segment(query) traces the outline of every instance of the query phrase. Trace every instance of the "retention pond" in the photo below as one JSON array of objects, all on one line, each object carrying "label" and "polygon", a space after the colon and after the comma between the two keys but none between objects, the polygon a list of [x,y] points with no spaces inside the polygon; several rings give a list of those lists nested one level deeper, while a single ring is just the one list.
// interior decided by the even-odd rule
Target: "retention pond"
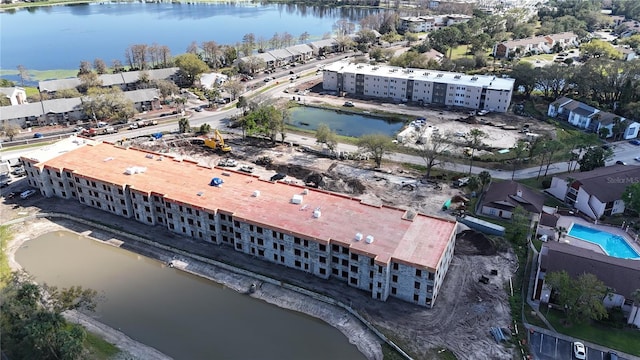
[{"label": "retention pond", "polygon": [[16,261],[39,282],[62,287],[78,285],[95,289],[102,295],[96,312],[92,316],[136,340],[153,347],[176,359],[364,359],[363,355],[337,330],[320,320],[295,312],[282,309],[239,293],[208,280],[166,266],[160,262],[67,231],[59,231],[46,234],[25,243],[16,254]]}]

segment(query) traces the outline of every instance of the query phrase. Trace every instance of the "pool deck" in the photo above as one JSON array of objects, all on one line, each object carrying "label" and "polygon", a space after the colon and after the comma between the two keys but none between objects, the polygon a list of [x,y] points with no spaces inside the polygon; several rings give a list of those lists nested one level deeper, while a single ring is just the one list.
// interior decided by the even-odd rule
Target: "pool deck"
[{"label": "pool deck", "polygon": [[[640,254],[640,241],[633,238],[622,229],[619,227],[595,224],[587,221],[580,217],[568,216],[560,216],[557,223],[557,227],[565,227],[569,232],[573,223],[574,223],[611,233],[619,236],[625,239],[628,244],[634,249],[636,253]],[[603,254],[608,255],[599,245],[589,242],[567,235],[560,241],[571,244],[571,245],[587,249]]]}]

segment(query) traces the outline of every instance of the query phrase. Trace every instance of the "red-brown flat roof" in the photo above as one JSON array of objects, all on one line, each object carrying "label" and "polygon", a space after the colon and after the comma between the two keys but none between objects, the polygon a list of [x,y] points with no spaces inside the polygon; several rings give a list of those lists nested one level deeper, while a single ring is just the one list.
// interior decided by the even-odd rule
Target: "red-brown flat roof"
[{"label": "red-brown flat roof", "polygon": [[[388,263],[392,257],[396,261],[435,270],[455,229],[456,222],[419,214],[411,221],[402,219],[406,211],[395,208],[371,206],[345,196],[311,189],[304,195],[304,187],[260,180],[256,177],[223,169],[202,167],[191,161],[178,161],[171,158],[134,149],[124,149],[104,142],[94,145],[87,145],[39,164],[48,168],[71,171],[80,176],[84,176],[121,186],[129,185],[131,189],[146,193],[162,194],[166,199],[214,211],[219,210],[232,213],[234,217],[275,229],[324,242],[330,241],[349,247],[356,253],[367,254],[381,263]],[[131,175],[125,174],[126,169],[131,167],[147,168],[144,172]],[[210,181],[217,176],[225,182],[219,187],[209,186]],[[297,194],[303,197],[302,204],[293,204],[290,199]],[[368,244],[364,241],[369,234],[374,237],[373,243]],[[320,209],[321,216],[315,219],[313,215],[315,209]],[[357,232],[363,235],[362,241],[355,241]],[[259,196],[253,196],[256,190],[260,192]]]}]

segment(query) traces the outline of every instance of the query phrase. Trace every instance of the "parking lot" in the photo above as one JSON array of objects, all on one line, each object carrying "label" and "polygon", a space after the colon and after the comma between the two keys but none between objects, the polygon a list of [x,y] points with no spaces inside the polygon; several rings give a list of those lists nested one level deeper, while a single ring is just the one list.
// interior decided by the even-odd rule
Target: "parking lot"
[{"label": "parking lot", "polygon": [[[530,336],[530,347],[533,355],[533,359],[542,360],[564,360],[575,359],[572,350],[572,342],[548,335],[537,332],[533,332]],[[591,348],[586,345],[586,360],[607,360],[607,356],[606,352]],[[625,359],[627,358],[621,357],[619,359]]]}]

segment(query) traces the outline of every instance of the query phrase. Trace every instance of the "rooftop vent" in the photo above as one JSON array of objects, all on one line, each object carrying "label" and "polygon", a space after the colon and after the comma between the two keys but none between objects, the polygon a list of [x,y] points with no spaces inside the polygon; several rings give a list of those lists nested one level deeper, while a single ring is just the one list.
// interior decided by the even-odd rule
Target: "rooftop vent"
[{"label": "rooftop vent", "polygon": [[319,218],[321,216],[321,212],[320,208],[316,208],[313,213],[313,217],[315,218]]},{"label": "rooftop vent", "polygon": [[365,240],[366,243],[369,244],[373,243],[374,239],[375,238],[371,235],[367,235],[366,239]]},{"label": "rooftop vent", "polygon": [[443,77],[443,74],[437,74],[438,79],[439,78]]},{"label": "rooftop vent", "polygon": [[113,157],[108,157],[106,158],[102,161],[106,162],[110,161],[114,159]]},{"label": "rooftop vent", "polygon": [[197,196],[202,196],[205,194],[203,193],[205,192],[201,191],[197,193]]},{"label": "rooftop vent", "polygon": [[157,161],[162,161],[163,160],[163,156],[159,156],[157,159]]},{"label": "rooftop vent", "polygon": [[151,159],[153,159],[153,155],[152,154],[148,154],[144,157]]},{"label": "rooftop vent", "polygon": [[308,195],[309,194],[309,190],[308,189],[304,189],[302,193],[304,195]]},{"label": "rooftop vent", "polygon": [[296,194],[292,196],[291,203],[296,204],[301,204],[303,200],[303,199],[302,195]]},{"label": "rooftop vent", "polygon": [[260,192],[259,190],[254,190],[253,194],[251,195],[254,197],[259,197],[261,193]]},{"label": "rooftop vent", "polygon": [[134,166],[126,168],[125,173],[125,174],[130,175],[142,173],[146,172],[147,168],[145,167]]},{"label": "rooftop vent", "polygon": [[461,77],[461,75],[455,75],[454,78],[456,79],[460,79]]},{"label": "rooftop vent", "polygon": [[355,238],[356,241],[359,241],[363,239],[363,234],[361,233],[356,233]]},{"label": "rooftop vent", "polygon": [[478,77],[474,76],[471,78],[471,81],[477,81],[478,79]]}]

